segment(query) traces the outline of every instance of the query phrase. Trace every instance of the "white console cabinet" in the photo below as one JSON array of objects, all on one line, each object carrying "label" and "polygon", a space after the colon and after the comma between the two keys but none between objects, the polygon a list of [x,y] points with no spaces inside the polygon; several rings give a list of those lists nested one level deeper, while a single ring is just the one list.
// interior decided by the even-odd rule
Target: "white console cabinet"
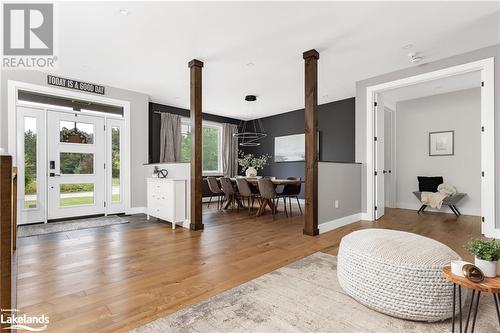
[{"label": "white console cabinet", "polygon": [[182,180],[161,178],[147,178],[147,215],[148,221],[151,215],[152,216],[172,223],[172,228],[175,229],[176,223],[183,223],[186,219],[186,180]]}]

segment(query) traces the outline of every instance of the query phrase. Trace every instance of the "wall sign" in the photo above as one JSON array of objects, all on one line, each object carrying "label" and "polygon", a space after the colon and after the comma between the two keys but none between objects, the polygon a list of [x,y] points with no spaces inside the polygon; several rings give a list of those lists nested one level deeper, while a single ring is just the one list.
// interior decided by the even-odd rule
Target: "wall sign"
[{"label": "wall sign", "polygon": [[85,82],[49,75],[47,75],[47,83],[50,85],[67,88],[81,91],[93,93],[103,95],[105,94],[105,87],[103,86]]}]

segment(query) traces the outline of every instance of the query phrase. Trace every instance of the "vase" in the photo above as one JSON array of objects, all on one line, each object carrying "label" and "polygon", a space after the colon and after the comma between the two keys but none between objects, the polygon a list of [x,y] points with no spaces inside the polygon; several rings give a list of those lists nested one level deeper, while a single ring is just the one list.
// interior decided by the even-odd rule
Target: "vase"
[{"label": "vase", "polygon": [[253,167],[248,167],[245,173],[246,175],[246,177],[256,177],[257,175],[257,170]]},{"label": "vase", "polygon": [[483,273],[485,277],[496,277],[497,269],[497,261],[488,261],[480,259],[477,257],[475,257],[475,266],[477,266]]}]

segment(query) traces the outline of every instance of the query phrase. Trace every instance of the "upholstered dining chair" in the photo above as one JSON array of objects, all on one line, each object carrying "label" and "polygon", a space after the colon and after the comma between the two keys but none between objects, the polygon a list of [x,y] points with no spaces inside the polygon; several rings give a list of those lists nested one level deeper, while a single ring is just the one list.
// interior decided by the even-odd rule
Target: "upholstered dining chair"
[{"label": "upholstered dining chair", "polygon": [[[231,208],[234,208],[234,204],[236,200],[237,193],[234,188],[230,178],[226,177],[223,177],[219,179],[221,185],[222,191],[225,194],[226,200],[230,200],[231,204]],[[238,209],[239,211],[239,205],[237,205]]]},{"label": "upholstered dining chair", "polygon": [[253,207],[254,201],[254,199],[259,197],[260,195],[259,193],[255,193],[251,188],[248,182],[245,178],[236,178],[236,182],[240,197],[244,200],[245,199],[247,199],[248,208],[249,214],[250,215]]},{"label": "upholstered dining chair", "polygon": [[[275,187],[272,181],[268,178],[260,178],[262,179],[258,179],[258,186],[261,198],[264,202],[260,203],[265,205],[267,201],[273,203],[271,204],[272,212],[273,220],[274,220],[276,212],[276,210],[278,195],[275,189]],[[285,207],[285,214],[286,212],[286,205]]]},{"label": "upholstered dining chair", "polygon": [[[286,200],[288,197],[290,217],[291,216],[293,216],[291,202],[292,198],[295,198],[297,202],[301,216],[303,214],[298,196],[300,194],[301,190],[301,182],[297,182],[298,183],[290,184],[286,184],[283,189],[282,192],[280,192],[278,196],[283,199],[285,207],[286,207]],[[286,179],[291,180],[295,180],[300,181],[301,179],[302,178],[293,177],[289,177]]]},{"label": "upholstered dining chair", "polygon": [[207,177],[207,181],[210,191],[212,194],[209,199],[208,208],[209,208],[213,197],[217,197],[217,208],[219,211],[222,207],[223,200],[224,194],[220,187],[218,182],[216,178],[214,177]]}]

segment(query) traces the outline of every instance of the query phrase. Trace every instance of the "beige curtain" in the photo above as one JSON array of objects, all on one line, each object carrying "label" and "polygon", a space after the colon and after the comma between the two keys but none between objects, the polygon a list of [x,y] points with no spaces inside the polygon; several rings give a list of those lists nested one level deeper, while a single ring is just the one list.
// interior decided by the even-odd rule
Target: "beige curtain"
[{"label": "beige curtain", "polygon": [[237,175],[238,169],[238,139],[232,135],[238,132],[238,126],[233,124],[223,123],[222,144],[222,151],[223,173],[225,177],[233,177]]},{"label": "beige curtain", "polygon": [[180,161],[181,155],[181,117],[178,115],[167,113],[161,113],[160,143],[160,162],[175,162]]}]

